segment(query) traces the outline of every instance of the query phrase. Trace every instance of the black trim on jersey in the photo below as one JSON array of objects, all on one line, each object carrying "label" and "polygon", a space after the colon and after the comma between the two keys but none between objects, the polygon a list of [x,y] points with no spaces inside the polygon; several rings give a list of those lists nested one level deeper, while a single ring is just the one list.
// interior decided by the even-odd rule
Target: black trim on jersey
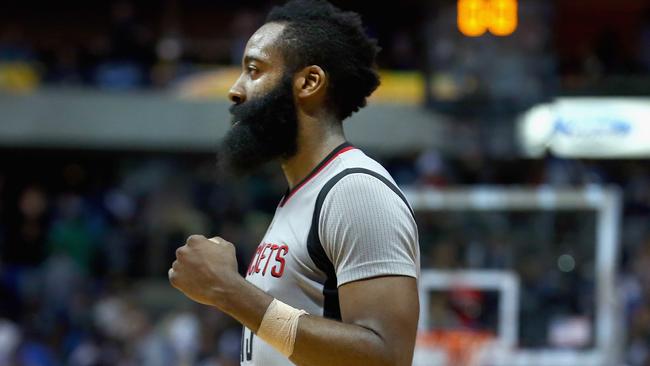
[{"label": "black trim on jersey", "polygon": [[316,266],[326,274],[326,278],[323,289],[324,300],[323,311],[323,316],[326,318],[341,320],[341,316],[336,273],[333,263],[327,255],[320,240],[319,233],[319,220],[322,206],[326,197],[335,184],[339,182],[345,176],[358,173],[370,175],[378,179],[382,182],[398,195],[406,205],[413,216],[413,211],[403,194],[395,185],[382,175],[374,171],[363,168],[350,168],[342,171],[328,181],[323,187],[319,193],[317,198],[307,241],[307,247],[309,255]]},{"label": "black trim on jersey", "polygon": [[342,149],[349,147],[353,147],[353,145],[348,142],[344,142],[333,150],[323,159],[322,159],[320,163],[311,170],[309,174],[293,187],[293,189],[287,189],[281,201],[283,204],[287,199],[288,197],[292,195],[294,191],[300,188],[307,181],[313,178],[314,175],[326,164],[330,161],[332,157],[339,153]]}]

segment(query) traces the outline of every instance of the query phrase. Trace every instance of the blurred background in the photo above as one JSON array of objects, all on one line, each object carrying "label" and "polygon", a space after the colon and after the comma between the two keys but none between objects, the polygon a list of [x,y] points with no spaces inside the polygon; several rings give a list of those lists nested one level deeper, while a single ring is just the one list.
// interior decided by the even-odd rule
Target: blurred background
[{"label": "blurred background", "polygon": [[[243,48],[275,1],[170,0],[52,2],[25,0],[2,2],[0,13],[0,365],[239,365],[240,326],[218,311],[191,303],[167,284],[167,271],[176,250],[190,234],[219,235],[237,245],[240,268],[246,267],[287,185],[275,164],[237,182],[216,175],[216,146],[229,125],[227,90],[237,77]],[[650,366],[650,49],[650,6],[646,0],[405,0],[393,2],[335,0],[333,4],[362,14],[368,33],[379,40],[382,84],[366,108],[344,123],[349,140],[385,165],[401,187],[414,191],[476,190],[490,187],[553,190],[607,188],[621,197],[611,255],[614,314],[617,336],[609,345],[598,342],[599,286],[597,240],[600,224],[595,212],[580,208],[559,211],[550,206],[522,211],[476,212],[469,207],[451,212],[417,209],[423,269],[450,270],[485,269],[510,271],[520,279],[517,348],[586,351],[604,346],[614,357],[602,365]],[[430,327],[490,330],[498,324],[498,292],[451,288],[433,295]]]}]

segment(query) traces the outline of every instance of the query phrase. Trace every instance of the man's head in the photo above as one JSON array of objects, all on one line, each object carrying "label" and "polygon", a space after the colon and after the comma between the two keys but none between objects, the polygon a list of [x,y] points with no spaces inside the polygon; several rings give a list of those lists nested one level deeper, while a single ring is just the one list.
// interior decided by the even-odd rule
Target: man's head
[{"label": "man's head", "polygon": [[281,7],[274,8],[268,16],[265,24],[249,39],[242,62],[242,74],[230,90],[229,97],[234,104],[231,110],[233,117],[233,125],[224,140],[221,154],[227,165],[236,173],[241,174],[275,158],[290,158],[298,151],[298,138],[303,116],[311,116],[323,123],[339,123],[364,106],[367,98],[380,83],[374,64],[378,49],[375,41],[365,35],[359,14],[341,11],[323,0],[293,0]]}]

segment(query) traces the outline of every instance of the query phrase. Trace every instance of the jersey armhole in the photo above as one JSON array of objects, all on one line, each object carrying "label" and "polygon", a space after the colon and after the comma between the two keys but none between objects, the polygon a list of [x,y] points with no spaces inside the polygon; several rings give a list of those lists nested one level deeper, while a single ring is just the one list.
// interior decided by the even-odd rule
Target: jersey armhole
[{"label": "jersey armhole", "polygon": [[323,285],[324,302],[323,307],[323,316],[326,318],[341,320],[339,297],[338,296],[338,284],[336,272],[334,265],[322,246],[319,227],[320,217],[323,204],[327,196],[334,186],[343,178],[351,174],[365,174],[373,176],[382,182],[399,196],[414,217],[414,212],[403,194],[392,182],[382,175],[374,171],[363,168],[348,168],[337,174],[326,183],[318,194],[315,204],[312,221],[307,240],[307,247],[309,255],[313,262],[321,271],[325,273],[326,278]]}]

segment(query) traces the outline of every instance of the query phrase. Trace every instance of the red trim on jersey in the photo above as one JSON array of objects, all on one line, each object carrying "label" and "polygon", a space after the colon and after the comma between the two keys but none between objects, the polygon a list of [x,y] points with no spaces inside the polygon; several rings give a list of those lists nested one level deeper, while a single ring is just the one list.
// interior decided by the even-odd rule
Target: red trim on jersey
[{"label": "red trim on jersey", "polygon": [[283,207],[286,203],[296,192],[317,175],[328,165],[337,157],[341,154],[350,150],[356,149],[355,147],[346,142],[336,148],[320,163],[316,166],[312,172],[305,177],[301,182],[292,189],[287,192],[278,206]]}]

